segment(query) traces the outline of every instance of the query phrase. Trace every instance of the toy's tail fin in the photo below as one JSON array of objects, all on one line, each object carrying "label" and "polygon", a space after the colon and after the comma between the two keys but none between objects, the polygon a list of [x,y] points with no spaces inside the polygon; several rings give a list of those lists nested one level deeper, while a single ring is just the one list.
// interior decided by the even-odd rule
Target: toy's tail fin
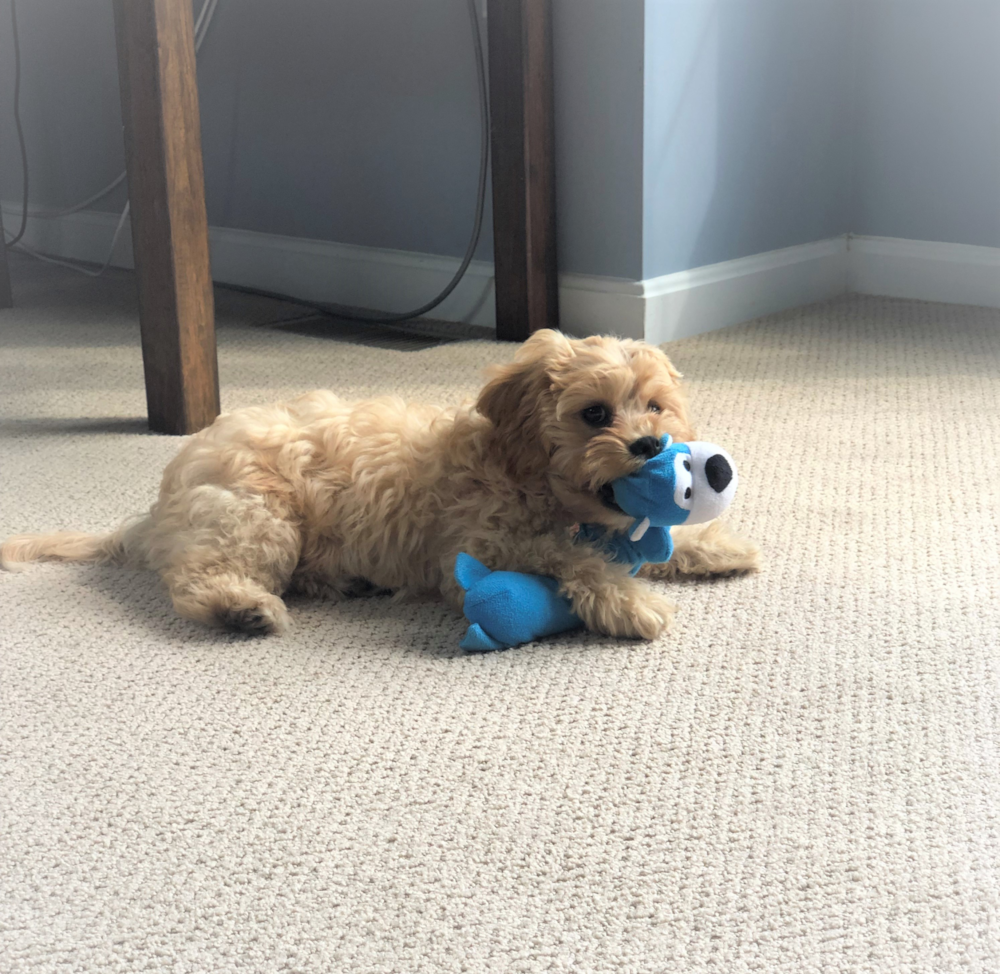
[{"label": "toy's tail fin", "polygon": [[460,648],[470,652],[485,652],[502,650],[510,647],[489,636],[477,622],[469,626],[465,635],[460,643]]},{"label": "toy's tail fin", "polygon": [[456,559],[454,574],[456,579],[463,589],[468,590],[477,582],[491,574],[491,570],[476,559],[464,552],[459,554]]}]

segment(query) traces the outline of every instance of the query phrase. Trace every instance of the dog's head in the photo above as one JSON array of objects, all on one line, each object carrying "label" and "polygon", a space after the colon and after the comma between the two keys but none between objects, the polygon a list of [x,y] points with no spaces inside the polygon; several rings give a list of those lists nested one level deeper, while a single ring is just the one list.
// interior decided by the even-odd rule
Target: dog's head
[{"label": "dog's head", "polygon": [[624,529],[631,521],[616,506],[610,484],[616,479],[634,472],[659,450],[660,437],[668,433],[679,441],[693,438],[684,390],[679,382],[680,374],[661,350],[642,342],[601,337],[573,340],[553,330],[541,330],[524,343],[510,364],[494,367],[476,405],[496,430],[495,441],[513,478],[536,484],[541,477],[572,518]]}]

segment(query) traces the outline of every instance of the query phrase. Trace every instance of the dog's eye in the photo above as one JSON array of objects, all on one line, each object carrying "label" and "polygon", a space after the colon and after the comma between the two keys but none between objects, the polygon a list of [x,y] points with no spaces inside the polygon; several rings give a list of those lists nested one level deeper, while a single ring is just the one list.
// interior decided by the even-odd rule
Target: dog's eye
[{"label": "dog's eye", "polygon": [[602,403],[598,403],[589,406],[581,411],[581,418],[590,426],[597,428],[607,427],[611,424],[613,417],[612,410],[606,405]]},{"label": "dog's eye", "polygon": [[659,413],[662,411],[660,405],[654,401],[650,401],[648,404],[648,410],[654,413]]}]

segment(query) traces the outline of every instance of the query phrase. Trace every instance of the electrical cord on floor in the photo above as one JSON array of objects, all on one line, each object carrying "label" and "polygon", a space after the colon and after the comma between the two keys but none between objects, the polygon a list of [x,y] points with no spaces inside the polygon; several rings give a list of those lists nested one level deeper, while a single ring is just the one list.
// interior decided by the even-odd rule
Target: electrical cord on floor
[{"label": "electrical cord on floor", "polygon": [[17,16],[16,0],[10,0],[12,32],[14,48],[15,62],[14,105],[13,112],[20,150],[22,165],[23,193],[23,201],[20,228],[11,241],[5,244],[8,248],[20,241],[26,231],[28,212],[29,186],[29,171],[25,140],[20,115],[21,60]]},{"label": "electrical cord on floor", "polygon": [[[464,276],[472,260],[481,234],[485,204],[489,153],[490,122],[485,59],[476,0],[466,0],[473,38],[480,123],[480,153],[476,203],[472,232],[460,265],[447,285],[432,299],[415,309],[397,313],[365,312],[355,309],[335,310],[329,306],[277,293],[244,287],[234,289],[290,301],[336,318],[387,324],[402,322],[420,317],[441,304],[450,296]],[[28,211],[28,169],[25,142],[19,119],[20,55],[16,24],[16,0],[11,0],[15,50],[15,112],[24,172],[24,197],[20,233],[6,245],[10,247],[19,242],[24,233],[28,217],[50,219],[66,216],[87,208],[110,193],[126,179],[124,172],[105,188],[80,203],[66,209]],[[43,255],[22,244],[18,248],[37,259],[67,267],[93,277],[102,275],[110,264],[129,211],[127,203],[118,222],[107,258],[99,270],[94,271],[70,262]],[[200,48],[214,16],[219,0],[205,0],[194,26],[196,54]]]}]

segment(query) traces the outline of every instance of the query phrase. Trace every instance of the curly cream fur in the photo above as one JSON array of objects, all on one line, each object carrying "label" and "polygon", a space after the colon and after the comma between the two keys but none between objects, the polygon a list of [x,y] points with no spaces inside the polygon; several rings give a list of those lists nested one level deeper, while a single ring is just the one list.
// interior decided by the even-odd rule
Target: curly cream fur
[{"label": "curly cream fur", "polygon": [[[639,467],[628,445],[645,435],[692,437],[680,376],[663,352],[639,342],[599,338],[573,340],[546,329],[523,344],[512,363],[494,369],[475,406],[452,409],[407,404],[394,396],[352,403],[320,390],[286,403],[231,412],[186,442],[165,471],[158,499],[148,514],[104,537],[64,533],[14,537],[0,547],[0,561],[7,569],[35,559],[107,561],[147,566],[161,574],[179,614],[204,623],[260,632],[281,631],[289,621],[282,594],[291,589],[341,598],[367,590],[390,590],[405,595],[438,593],[460,608],[463,595],[452,575],[456,553],[464,550],[494,569],[519,570],[557,577],[586,626],[611,635],[653,638],[670,622],[675,608],[664,597],[591,548],[572,540],[572,526],[582,520],[626,528],[630,519],[601,503],[599,487]],[[612,425],[598,430],[585,424],[580,411],[597,402],[614,411]]]}]

